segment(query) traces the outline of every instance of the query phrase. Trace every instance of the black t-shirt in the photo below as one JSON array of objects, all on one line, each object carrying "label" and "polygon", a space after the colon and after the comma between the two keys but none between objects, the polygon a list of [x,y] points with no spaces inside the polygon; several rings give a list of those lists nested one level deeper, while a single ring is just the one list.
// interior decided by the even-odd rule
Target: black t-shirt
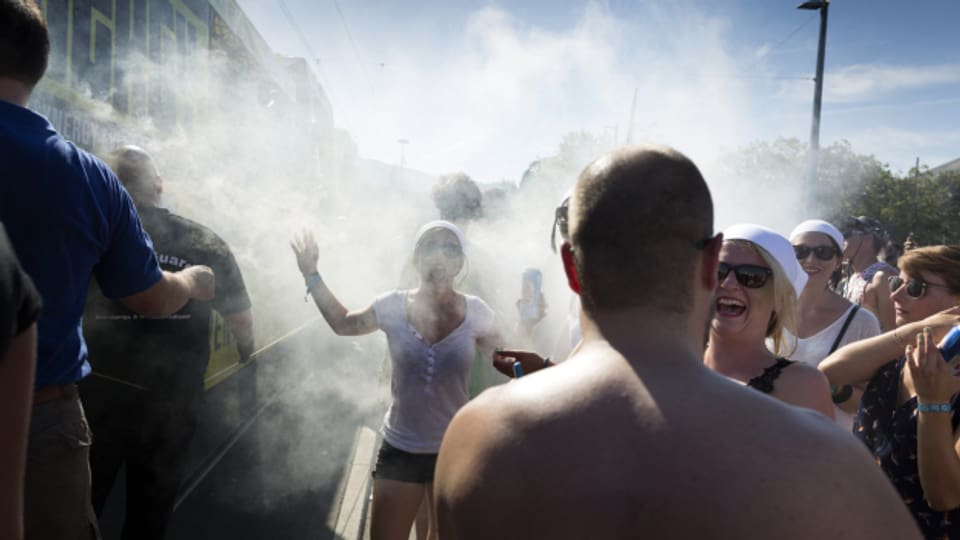
[{"label": "black t-shirt", "polygon": [[21,268],[2,224],[0,224],[0,362],[4,358],[12,340],[37,320],[41,305],[40,297],[33,285],[32,281]]},{"label": "black t-shirt", "polygon": [[159,208],[143,208],[139,210],[144,228],[152,239],[160,265],[164,270],[175,272],[192,265],[209,265],[215,273],[215,298],[211,301],[192,300],[178,312],[166,318],[147,318],[127,310],[122,304],[105,298],[93,282],[84,316],[84,334],[89,350],[89,358],[94,372],[142,386],[157,395],[181,399],[191,396],[198,397],[202,389],[202,380],[209,359],[211,312],[215,310],[224,315],[238,313],[251,307],[239,268],[227,244],[208,228]]}]

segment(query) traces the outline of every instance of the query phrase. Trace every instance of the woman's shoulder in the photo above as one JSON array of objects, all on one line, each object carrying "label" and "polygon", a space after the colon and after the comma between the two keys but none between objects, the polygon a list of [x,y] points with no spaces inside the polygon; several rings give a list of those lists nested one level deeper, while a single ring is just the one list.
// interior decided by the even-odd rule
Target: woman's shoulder
[{"label": "woman's shoulder", "polygon": [[868,309],[861,307],[858,308],[850,325],[860,330],[860,333],[867,337],[881,334],[881,330],[879,320],[873,312]]},{"label": "woman's shoulder", "polygon": [[482,298],[472,295],[464,293],[467,314],[484,326],[490,325],[494,318],[494,311]]},{"label": "woman's shoulder", "polygon": [[468,309],[491,309],[487,303],[481,298],[477,296],[465,293],[461,293],[464,297]]},{"label": "woman's shoulder", "polygon": [[374,300],[374,304],[386,302],[396,302],[401,301],[406,297],[410,290],[400,289],[395,289],[389,291],[383,292],[376,296]]},{"label": "woman's shoulder", "polygon": [[379,319],[401,313],[404,306],[405,300],[409,291],[398,289],[387,291],[380,294],[375,298],[372,304],[373,308]]},{"label": "woman's shoulder", "polygon": [[784,368],[780,378],[784,383],[793,386],[806,388],[811,387],[818,389],[829,389],[829,384],[824,374],[817,368],[805,362],[793,362]]}]

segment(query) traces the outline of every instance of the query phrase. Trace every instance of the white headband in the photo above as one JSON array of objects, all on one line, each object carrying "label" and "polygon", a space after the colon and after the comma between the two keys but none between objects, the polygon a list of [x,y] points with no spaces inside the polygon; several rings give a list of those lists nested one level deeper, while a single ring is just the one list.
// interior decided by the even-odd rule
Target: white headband
[{"label": "white headband", "polygon": [[792,285],[798,299],[803,290],[808,278],[806,273],[798,262],[792,245],[786,238],[769,228],[752,224],[737,224],[723,231],[723,240],[746,240],[762,248],[773,257]]},{"label": "white headband", "polygon": [[813,232],[824,234],[828,236],[835,242],[837,247],[842,250],[844,245],[844,239],[842,233],[833,225],[827,221],[816,219],[812,219],[803,222],[796,226],[790,234],[791,240],[804,233]]},{"label": "white headband", "polygon": [[466,245],[463,234],[459,228],[451,222],[443,220],[435,220],[425,224],[419,228],[414,241],[414,251],[419,244],[423,236],[429,231],[435,229],[444,229],[450,231],[456,236],[461,248],[465,253],[466,249]]}]

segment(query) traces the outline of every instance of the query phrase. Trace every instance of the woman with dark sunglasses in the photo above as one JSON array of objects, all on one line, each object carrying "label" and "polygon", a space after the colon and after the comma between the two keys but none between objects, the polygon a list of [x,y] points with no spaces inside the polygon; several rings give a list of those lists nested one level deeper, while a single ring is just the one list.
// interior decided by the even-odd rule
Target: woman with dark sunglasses
[{"label": "woman with dark sunglasses", "polygon": [[[807,220],[795,227],[790,236],[797,259],[809,279],[799,298],[797,326],[795,331],[796,349],[787,358],[816,367],[833,351],[846,344],[880,334],[879,321],[873,313],[853,304],[830,288],[831,277],[842,266],[842,254],[843,236],[837,228],[824,220]],[[851,386],[836,388],[832,395],[835,405],[835,416],[837,423],[850,431],[853,424],[853,419],[862,389]],[[850,408],[844,411],[843,404]]]},{"label": "woman with dark sunglasses", "polygon": [[926,538],[960,538],[960,386],[955,374],[958,358],[946,363],[933,346],[952,327],[960,322],[960,246],[932,246],[910,250],[899,259],[900,274],[891,279],[891,297],[895,307],[897,327],[892,331],[841,348],[827,358],[819,367],[833,385],[847,385],[869,381],[860,403],[853,433],[865,443],[903,498]]},{"label": "woman with dark sunglasses", "polygon": [[815,410],[832,419],[834,410],[826,380],[814,367],[785,359],[793,350],[785,330],[795,327],[797,298],[808,279],[797,261],[793,248],[787,239],[770,229],[755,225],[744,224],[733,226],[723,232],[724,241],[720,254],[719,277],[714,316],[711,323],[705,359],[707,366],[728,377],[790,404]]},{"label": "woman with dark sunglasses", "polygon": [[455,225],[445,221],[434,221],[423,226],[417,234],[413,252],[413,262],[419,278],[419,287],[411,290],[394,290],[381,295],[363,311],[349,311],[335,297],[317,271],[319,249],[311,233],[305,232],[291,243],[300,270],[305,278],[307,289],[330,327],[339,335],[362,335],[381,330],[386,334],[392,364],[391,403],[384,419],[383,440],[374,470],[373,498],[371,510],[371,539],[407,539],[422,501],[426,500],[429,525],[427,538],[436,538],[436,522],[432,492],[434,469],[442,437],[454,415],[469,399],[468,386],[471,367],[479,350],[488,359],[500,339],[494,328],[494,313],[484,300],[456,291],[454,280],[464,267],[465,260],[463,235]]}]

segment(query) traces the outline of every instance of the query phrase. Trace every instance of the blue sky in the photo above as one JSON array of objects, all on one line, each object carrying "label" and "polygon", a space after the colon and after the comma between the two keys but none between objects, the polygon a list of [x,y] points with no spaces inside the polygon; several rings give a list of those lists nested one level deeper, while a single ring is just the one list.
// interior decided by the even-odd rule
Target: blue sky
[{"label": "blue sky", "polygon": [[[404,149],[408,166],[431,172],[462,170],[482,181],[516,180],[533,158],[552,154],[565,133],[581,129],[623,141],[627,134],[634,88],[640,97],[632,139],[672,144],[702,164],[753,141],[785,137],[809,138],[819,19],[817,12],[796,10],[797,1],[767,0],[561,2],[540,0],[493,3],[471,0],[432,0],[416,2],[393,0],[237,0],[266,40],[278,53],[315,58],[314,68],[332,103],[337,125],[350,131],[363,156],[394,163],[400,160],[400,139],[410,140]],[[918,156],[922,164],[935,166],[960,156],[960,3],[955,0],[890,1],[886,0],[833,0],[829,13],[821,145],[847,138],[857,153],[872,154],[898,171],[906,171]],[[304,38],[284,14],[284,5]]]}]

